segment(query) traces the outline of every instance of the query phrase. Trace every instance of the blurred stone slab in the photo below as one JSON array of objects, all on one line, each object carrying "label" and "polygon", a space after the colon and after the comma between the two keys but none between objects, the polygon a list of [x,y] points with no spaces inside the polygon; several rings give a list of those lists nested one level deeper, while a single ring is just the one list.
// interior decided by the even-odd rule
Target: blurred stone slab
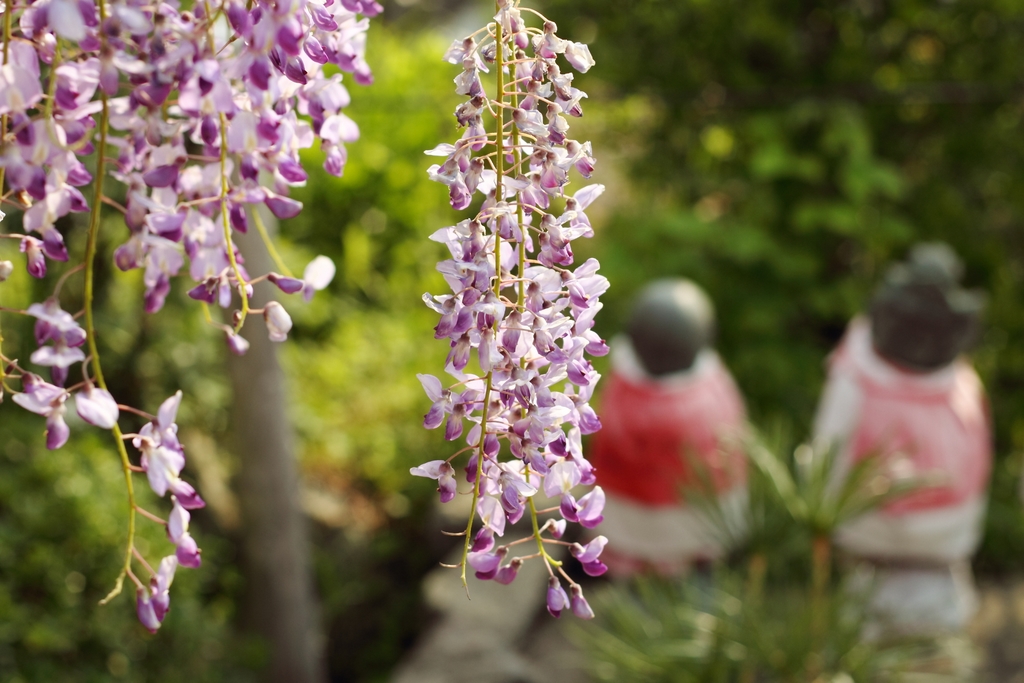
[{"label": "blurred stone slab", "polygon": [[1007,579],[980,582],[980,607],[968,630],[970,637],[983,651],[983,659],[981,663],[981,676],[977,679],[986,683],[1024,683],[1024,581],[1018,576]]},{"label": "blurred stone slab", "polygon": [[591,679],[587,672],[587,662],[585,654],[570,637],[570,630],[580,627],[580,620],[564,615],[560,620],[549,619],[541,622],[535,633],[531,633],[530,637],[524,648],[525,655],[534,667],[544,672],[545,676],[543,680],[561,683],[590,683]]},{"label": "blurred stone slab", "polygon": [[[459,578],[459,570],[441,567],[428,574],[423,586],[427,602],[443,616],[420,641],[392,673],[391,683],[538,683],[551,681],[550,673],[535,665],[518,651],[518,645],[545,604],[548,575],[542,562],[535,559],[523,564],[515,581],[508,586],[469,577],[470,596],[468,600]],[[461,547],[445,560],[449,564],[457,564],[461,558]]]}]

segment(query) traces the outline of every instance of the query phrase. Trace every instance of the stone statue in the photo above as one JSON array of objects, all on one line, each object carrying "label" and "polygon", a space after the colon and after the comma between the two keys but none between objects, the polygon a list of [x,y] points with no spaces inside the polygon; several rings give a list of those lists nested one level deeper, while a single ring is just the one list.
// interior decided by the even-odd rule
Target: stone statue
[{"label": "stone statue", "polygon": [[837,546],[875,568],[871,607],[877,628],[891,633],[918,634],[955,631],[965,626],[975,610],[975,594],[968,561],[980,542],[992,456],[989,413],[982,384],[964,354],[977,336],[984,300],[981,294],[961,288],[962,267],[955,253],[944,244],[920,244],[911,250],[908,261],[891,267],[871,303],[868,316],[855,318],[829,361],[829,375],[816,419],[815,431],[818,442],[836,448],[836,478],[841,478],[855,462],[876,453],[895,474],[909,474],[934,482],[845,524],[836,533]]},{"label": "stone statue", "polygon": [[722,539],[697,504],[687,503],[687,489],[698,487],[718,499],[727,520],[739,525],[746,507],[746,464],[736,440],[746,425],[744,402],[731,376],[711,346],[714,334],[714,309],[700,287],[685,279],[658,280],[644,289],[636,301],[625,333],[612,341],[612,375],[601,401],[602,430],[595,435],[591,458],[608,498],[600,531],[610,542],[602,557],[613,575],[627,575],[643,570],[668,575],[681,573],[696,561],[713,559],[723,553]]}]

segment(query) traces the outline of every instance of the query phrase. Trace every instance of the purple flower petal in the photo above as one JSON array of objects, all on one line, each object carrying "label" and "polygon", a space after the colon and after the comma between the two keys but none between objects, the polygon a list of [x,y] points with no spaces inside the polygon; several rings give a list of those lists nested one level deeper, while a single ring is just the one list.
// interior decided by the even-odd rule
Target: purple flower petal
[{"label": "purple flower petal", "polygon": [[603,536],[599,536],[590,541],[585,547],[577,543],[570,547],[570,553],[582,563],[587,563],[595,561],[600,555],[609,540]]},{"label": "purple flower petal", "polygon": [[603,518],[603,510],[605,503],[605,494],[600,486],[596,486],[592,491],[584,496],[578,501],[579,517],[579,523],[586,528],[593,528],[599,525]]},{"label": "purple flower petal", "polygon": [[577,504],[573,496],[569,493],[564,493],[561,498],[559,509],[563,519],[574,523],[579,522]]},{"label": "purple flower petal", "polygon": [[570,602],[568,597],[557,578],[552,576],[549,580],[549,585],[547,590],[546,603],[547,608],[550,614],[556,618],[560,617],[561,612],[565,609],[569,607]]},{"label": "purple flower petal", "polygon": [[138,588],[136,604],[138,617],[143,626],[152,633],[156,633],[159,628],[161,623],[156,614],[151,598],[150,590],[146,588]]},{"label": "purple flower petal", "polygon": [[419,476],[438,480],[439,484],[438,490],[440,494],[440,498],[442,503],[450,502],[455,496],[456,492],[456,481],[454,476],[455,472],[450,463],[442,460],[435,460],[410,469],[410,473],[415,476]]},{"label": "purple flower petal", "polygon": [[451,441],[458,438],[462,434],[463,428],[461,415],[458,415],[453,412],[448,418],[446,422],[445,435],[446,440]]},{"label": "purple flower petal", "polygon": [[244,338],[230,331],[226,336],[226,340],[228,345],[229,351],[235,355],[242,356],[247,352],[250,346],[249,342]]},{"label": "purple flower petal", "polygon": [[230,23],[235,32],[244,38],[249,38],[251,34],[253,24],[251,16],[242,3],[238,2],[230,2],[227,6],[227,16]]},{"label": "purple flower petal", "polygon": [[176,497],[181,506],[187,510],[201,509],[205,507],[205,502],[190,484],[180,479],[171,480],[168,489]]},{"label": "purple flower petal", "polygon": [[61,448],[67,441],[70,434],[70,430],[63,418],[64,408],[62,405],[60,408],[53,411],[47,419],[46,440],[46,445],[49,450],[55,450]]},{"label": "purple flower petal", "polygon": [[578,618],[585,619],[593,619],[595,615],[582,593],[581,587],[577,584],[572,586],[571,610]]},{"label": "purple flower petal", "polygon": [[481,531],[488,530],[497,535],[503,536],[506,524],[506,515],[499,501],[492,496],[488,495],[483,495],[477,503],[477,512],[483,525]]},{"label": "purple flower petal", "polygon": [[494,552],[472,552],[468,554],[467,559],[468,564],[475,570],[477,578],[484,580],[489,580],[494,578],[507,551],[505,547],[500,547]]},{"label": "purple flower petal", "polygon": [[475,535],[470,550],[476,553],[489,551],[495,546],[494,534],[492,530],[486,527],[482,527]]},{"label": "purple flower petal", "polygon": [[176,417],[182,398],[182,392],[179,390],[174,394],[163,402],[158,410],[156,424],[162,429],[171,429],[174,425]]},{"label": "purple flower petal", "polygon": [[143,174],[143,182],[150,187],[161,188],[169,187],[177,181],[179,173],[177,165],[170,164],[157,167]]},{"label": "purple flower petal", "polygon": [[283,220],[295,217],[300,213],[303,207],[302,203],[291,198],[278,195],[268,195],[264,202],[267,206],[276,217]]},{"label": "purple flower petal", "polygon": [[522,560],[518,558],[513,558],[513,560],[507,565],[499,569],[493,579],[498,583],[505,585],[512,583],[516,578],[518,571],[522,564]]},{"label": "purple flower petal", "polygon": [[90,386],[75,395],[76,411],[81,418],[90,424],[105,429],[112,429],[119,419],[119,409],[116,402],[107,390]]},{"label": "purple flower petal", "polygon": [[172,543],[179,543],[188,530],[190,518],[189,514],[175,497],[173,507],[168,517],[167,524],[167,534]]},{"label": "purple flower petal", "polygon": [[269,273],[268,280],[286,294],[293,294],[302,291],[305,283],[301,280],[296,278],[283,276],[276,273]]},{"label": "purple flower petal", "polygon": [[162,622],[169,610],[169,589],[173,581],[178,563],[176,556],[172,555],[162,558],[155,576],[150,580],[151,590],[151,596],[150,600],[153,606],[154,613],[158,621]]},{"label": "purple flower petal", "polygon": [[186,532],[177,544],[176,555],[180,566],[190,568],[198,568],[201,564],[201,551],[198,547],[194,539]]}]

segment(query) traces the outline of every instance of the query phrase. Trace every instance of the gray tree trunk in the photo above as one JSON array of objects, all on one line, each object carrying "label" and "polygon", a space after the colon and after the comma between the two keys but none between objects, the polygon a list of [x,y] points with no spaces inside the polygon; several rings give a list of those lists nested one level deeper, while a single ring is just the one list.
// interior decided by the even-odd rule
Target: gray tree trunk
[{"label": "gray tree trunk", "polygon": [[[229,356],[228,368],[233,392],[232,418],[240,469],[236,485],[242,514],[242,536],[247,582],[249,615],[257,632],[268,641],[270,653],[267,681],[295,683],[321,683],[326,680],[323,659],[323,644],[313,590],[306,523],[301,507],[293,431],[287,416],[287,394],[285,378],[278,361],[276,344],[270,341],[261,315],[249,316],[242,332],[251,345],[245,357]],[[237,242],[245,255],[248,272],[254,276],[274,269],[258,234],[251,233],[237,236]],[[256,285],[252,305],[257,309],[273,298],[276,288],[265,282]]]}]

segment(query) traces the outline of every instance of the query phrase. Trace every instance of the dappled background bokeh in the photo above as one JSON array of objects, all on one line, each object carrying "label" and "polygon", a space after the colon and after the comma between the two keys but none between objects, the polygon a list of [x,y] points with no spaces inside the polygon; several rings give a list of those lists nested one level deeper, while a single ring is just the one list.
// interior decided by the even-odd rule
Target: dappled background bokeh
[{"label": "dappled background bokeh", "polygon": [[[974,564],[982,579],[1021,572],[1024,530],[1017,490],[1024,439],[1024,66],[1024,6],[1002,0],[847,0],[825,4],[784,0],[547,0],[543,5],[568,39],[590,42],[598,66],[577,81],[590,95],[576,138],[593,140],[606,193],[590,212],[597,236],[577,250],[578,259],[596,255],[612,284],[596,329],[608,338],[620,330],[632,295],[652,277],[685,275],[703,286],[717,305],[719,349],[747,398],[753,422],[791,446],[806,437],[824,377],[823,362],[888,265],[919,240],[944,240],[966,261],[966,283],[990,294],[985,330],[972,357],[991,397],[997,454],[984,544]],[[424,150],[454,138],[454,69],[439,58],[453,37],[486,21],[488,6],[450,0],[395,0],[370,32],[368,58],[376,77],[372,87],[353,86],[351,114],[362,130],[341,180],[317,172],[299,193],[307,210],[280,226],[283,257],[297,271],[316,253],[334,258],[339,271],[327,294],[291,308],[297,329],[281,350],[289,379],[289,410],[297,431],[330,676],[335,681],[381,681],[432,618],[421,598],[419,580],[446,552],[430,482],[408,476],[408,467],[449,454],[440,434],[420,427],[427,404],[414,374],[439,371],[447,349],[433,339],[434,317],[419,297],[442,286],[434,268],[443,248],[426,237],[456,219],[443,189],[427,180]],[[266,664],[266,645],[246,627],[245,578],[239,559],[239,511],[232,489],[239,462],[230,433],[223,343],[179,287],[158,316],[141,315],[141,274],[114,272],[108,257],[97,274],[112,391],[125,402],[152,408],[179,386],[185,393],[179,418],[192,476],[210,505],[193,516],[194,533],[204,550],[202,570],[178,576],[173,608],[158,636],[139,627],[127,595],[106,607],[96,606],[118,572],[125,523],[123,479],[107,435],[79,427],[63,451],[44,451],[41,420],[4,402],[0,411],[0,681],[248,681]],[[21,272],[3,286],[6,306],[36,300],[43,290]],[[31,338],[29,323],[4,316],[5,344]],[[113,218],[104,228],[106,254],[119,242],[124,229]],[[148,544],[165,544],[158,529],[144,527]],[[310,169],[321,163],[317,152],[308,153]]]}]

